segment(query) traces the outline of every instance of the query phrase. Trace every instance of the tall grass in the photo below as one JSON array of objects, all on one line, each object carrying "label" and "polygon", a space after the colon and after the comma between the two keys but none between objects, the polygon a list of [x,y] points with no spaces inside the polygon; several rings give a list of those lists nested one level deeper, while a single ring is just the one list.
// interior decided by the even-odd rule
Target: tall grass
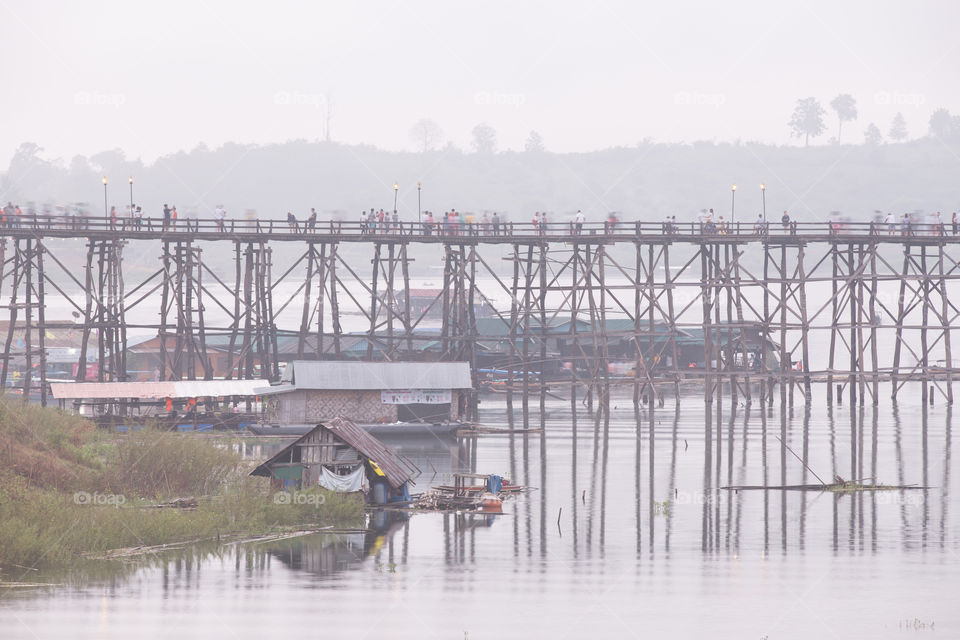
[{"label": "tall grass", "polygon": [[0,469],[5,469],[29,480],[32,484],[63,490],[83,486],[89,483],[102,468],[102,463],[94,452],[93,447],[96,440],[95,427],[90,421],[53,409],[45,409],[0,395]]},{"label": "tall grass", "polygon": [[[360,527],[364,513],[362,502],[354,497],[314,490],[317,498],[296,504],[277,504],[268,479],[248,477],[250,465],[210,439],[149,429],[120,437],[98,432],[89,421],[62,412],[0,401],[0,565],[47,566],[68,564],[82,557],[101,554],[117,548],[158,545],[236,533],[265,533],[280,528],[334,524]],[[196,509],[156,508],[157,501],[190,496],[198,498]],[[77,495],[107,498],[99,504],[77,499]]]},{"label": "tall grass", "polygon": [[217,491],[224,482],[239,473],[242,461],[238,455],[195,436],[154,430],[147,430],[134,433],[117,441],[115,457],[103,474],[106,489],[115,492],[129,492],[142,497],[156,498],[205,495]]}]

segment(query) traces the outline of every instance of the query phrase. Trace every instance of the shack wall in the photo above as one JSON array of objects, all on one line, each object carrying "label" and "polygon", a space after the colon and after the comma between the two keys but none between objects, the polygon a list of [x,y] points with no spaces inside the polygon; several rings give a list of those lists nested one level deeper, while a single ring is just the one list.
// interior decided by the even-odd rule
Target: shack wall
[{"label": "shack wall", "polygon": [[[388,424],[398,421],[398,405],[381,403],[381,391],[377,390],[352,391],[348,390],[297,390],[271,397],[267,402],[265,417],[267,421],[279,424],[304,424],[327,421],[339,416],[345,417],[354,422],[370,424]],[[460,418],[460,392],[453,390],[451,402],[449,406],[449,419],[454,422]]]},{"label": "shack wall", "polygon": [[298,390],[276,396],[276,402],[269,402],[266,416],[269,421],[284,424],[295,424],[321,422],[342,416],[359,423],[389,423],[397,421],[397,406],[382,404],[380,391],[367,390],[363,391],[335,390]]}]

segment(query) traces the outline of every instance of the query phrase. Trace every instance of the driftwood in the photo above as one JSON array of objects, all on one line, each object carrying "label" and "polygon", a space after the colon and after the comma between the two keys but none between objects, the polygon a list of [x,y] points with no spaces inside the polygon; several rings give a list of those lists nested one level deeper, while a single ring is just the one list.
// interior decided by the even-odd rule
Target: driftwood
[{"label": "driftwood", "polygon": [[348,529],[329,526],[327,527],[315,527],[249,537],[240,537],[242,534],[222,534],[215,536],[151,546],[139,546],[115,549],[96,555],[85,555],[84,557],[97,560],[126,558],[179,549],[195,544],[215,541],[227,545],[236,545],[250,543],[260,543],[281,540],[319,533],[338,534],[365,533],[369,530],[352,528]]},{"label": "driftwood", "polygon": [[784,490],[807,491],[829,491],[837,493],[851,493],[873,491],[883,491],[929,489],[931,487],[916,485],[899,485],[867,484],[857,481],[846,481],[837,476],[834,483],[826,484],[771,485],[736,485],[720,487],[720,489],[736,491],[743,490]]}]

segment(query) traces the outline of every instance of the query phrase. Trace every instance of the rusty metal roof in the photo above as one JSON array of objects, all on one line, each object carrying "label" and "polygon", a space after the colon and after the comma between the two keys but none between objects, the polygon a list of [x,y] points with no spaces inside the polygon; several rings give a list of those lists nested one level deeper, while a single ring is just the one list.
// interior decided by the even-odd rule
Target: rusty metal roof
[{"label": "rusty metal roof", "polygon": [[343,417],[337,417],[325,423],[319,424],[256,468],[250,475],[269,477],[271,465],[274,461],[283,459],[290,450],[320,429],[327,429],[339,440],[358,451],[361,455],[375,462],[393,488],[397,488],[407,482],[413,483],[413,479],[421,472],[410,460],[396,453],[379,440],[371,435],[351,421]]}]

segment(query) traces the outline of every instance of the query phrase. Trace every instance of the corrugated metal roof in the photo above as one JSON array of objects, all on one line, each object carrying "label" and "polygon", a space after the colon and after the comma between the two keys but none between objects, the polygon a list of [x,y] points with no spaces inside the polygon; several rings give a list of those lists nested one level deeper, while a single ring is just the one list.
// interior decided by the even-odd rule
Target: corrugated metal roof
[{"label": "corrugated metal roof", "polygon": [[138,382],[70,383],[51,383],[51,391],[55,399],[102,399],[125,398],[150,399],[229,396],[249,396],[256,395],[255,389],[269,386],[269,381],[262,379],[256,380],[213,380]]},{"label": "corrugated metal roof", "polygon": [[338,439],[355,449],[363,456],[375,462],[393,488],[397,488],[407,482],[413,483],[413,478],[421,472],[412,462],[391,450],[383,443],[346,418],[338,417],[326,423],[319,424],[256,468],[250,475],[270,477],[272,463],[276,460],[282,460],[289,451],[320,429],[327,429]]},{"label": "corrugated metal roof", "polygon": [[406,458],[395,453],[382,442],[346,418],[337,417],[323,425],[351,446],[368,458],[376,462],[392,486],[397,488],[407,481],[412,482],[414,477],[419,474],[419,469]]},{"label": "corrugated metal roof", "polygon": [[332,361],[294,361],[292,383],[299,389],[377,390],[398,389],[468,389],[472,387],[469,363],[463,362],[424,363],[402,362],[354,362]]},{"label": "corrugated metal roof", "polygon": [[285,393],[295,391],[296,387],[291,384],[282,384],[263,387],[258,387],[254,389],[255,395],[272,395]]}]

